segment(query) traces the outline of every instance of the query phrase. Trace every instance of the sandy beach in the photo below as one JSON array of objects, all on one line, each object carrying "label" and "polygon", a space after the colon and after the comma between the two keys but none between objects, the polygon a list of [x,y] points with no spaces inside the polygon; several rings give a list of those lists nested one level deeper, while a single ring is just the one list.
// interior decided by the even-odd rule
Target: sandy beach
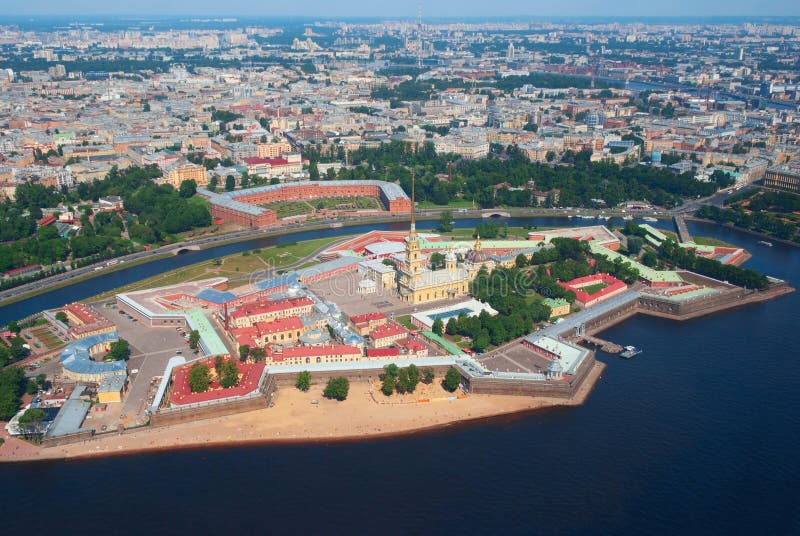
[{"label": "sandy beach", "polygon": [[[285,387],[279,391],[274,407],[227,416],[156,428],[149,427],[120,434],[105,434],[86,442],[44,449],[4,434],[5,444],[0,447],[0,462],[83,458],[98,456],[119,455],[161,450],[291,442],[344,441],[400,435],[440,429],[444,426],[560,406],[576,406],[584,403],[606,365],[597,361],[573,399],[491,395],[470,395],[454,400],[448,400],[447,393],[437,386],[420,386],[423,390],[413,395],[397,396],[388,399],[378,392],[373,397],[368,382],[351,383],[348,399],[342,402],[322,398],[322,386],[313,386],[308,393]],[[430,396],[430,402],[412,402],[421,396]]]}]

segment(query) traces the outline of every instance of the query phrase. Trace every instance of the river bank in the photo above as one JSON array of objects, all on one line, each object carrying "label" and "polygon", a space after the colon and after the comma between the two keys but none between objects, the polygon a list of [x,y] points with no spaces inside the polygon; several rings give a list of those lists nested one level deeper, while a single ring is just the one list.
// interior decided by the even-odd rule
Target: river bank
[{"label": "river bank", "polygon": [[284,443],[312,443],[387,438],[436,431],[446,427],[473,424],[496,418],[520,415],[549,408],[583,405],[607,366],[598,360],[572,399],[491,395],[470,395],[456,400],[434,399],[427,403],[385,404],[373,402],[368,382],[352,382],[347,400],[340,402],[324,399],[321,385],[313,386],[307,393],[288,387],[279,391],[273,407],[249,412],[157,428],[144,427],[121,434],[114,433],[104,434],[85,442],[46,449],[9,437],[0,448],[0,462],[14,462],[85,458],[184,449]]},{"label": "river bank", "polygon": [[[53,277],[60,279],[46,278],[0,292],[0,307],[6,306],[87,281],[125,271],[131,268],[169,259],[183,250],[203,251],[230,246],[245,242],[267,239],[278,239],[315,231],[328,232],[350,227],[375,225],[392,227],[392,224],[406,225],[407,219],[396,216],[384,216],[332,222],[288,225],[273,229],[241,231],[219,236],[205,236],[192,240],[163,246],[150,252],[140,252],[116,258],[117,264],[106,267],[108,260],[90,266],[91,270],[83,269],[82,273],[73,276],[68,272]],[[420,212],[416,215],[417,222],[429,222],[439,219],[441,212],[450,210],[455,221],[471,220],[477,223],[484,220],[483,215],[498,212],[507,212],[512,219],[536,220],[536,219],[565,221],[569,223],[569,218],[576,215],[580,211],[528,209],[515,208],[491,210],[471,209],[465,215],[447,206],[440,209]],[[598,214],[603,211],[585,209],[583,214]],[[607,212],[608,217],[621,217],[623,213]],[[658,216],[666,220],[668,216]],[[33,286],[30,290],[26,290],[29,285]]]},{"label": "river bank", "polygon": [[727,223],[721,223],[713,220],[691,216],[687,216],[685,219],[691,221],[718,225],[721,227],[738,231],[757,237],[762,238],[766,241],[775,242],[796,247],[800,247],[800,242],[778,238],[761,232],[743,228]]}]

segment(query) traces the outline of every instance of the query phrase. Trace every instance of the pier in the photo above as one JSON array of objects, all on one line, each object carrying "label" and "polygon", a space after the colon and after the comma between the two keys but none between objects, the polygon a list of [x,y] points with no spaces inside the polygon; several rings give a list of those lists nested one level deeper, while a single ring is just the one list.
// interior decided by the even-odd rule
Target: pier
[{"label": "pier", "polygon": [[584,342],[592,345],[609,354],[618,354],[622,352],[623,348],[621,345],[590,335],[582,335],[577,340],[577,342]]},{"label": "pier", "polygon": [[689,232],[683,215],[677,214],[673,218],[674,224],[675,224],[680,242],[683,243],[692,242],[692,237]]}]

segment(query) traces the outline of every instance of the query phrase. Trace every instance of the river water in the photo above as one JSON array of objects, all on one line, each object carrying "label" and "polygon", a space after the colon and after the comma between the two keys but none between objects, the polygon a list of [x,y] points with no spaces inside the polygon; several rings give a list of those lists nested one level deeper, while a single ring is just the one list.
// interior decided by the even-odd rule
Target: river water
[{"label": "river water", "polygon": [[[446,428],[434,433],[354,443],[268,446],[172,452],[80,461],[0,465],[5,500],[0,502],[3,533],[102,531],[117,534],[301,533],[362,534],[800,534],[800,412],[800,368],[797,350],[800,345],[800,297],[796,294],[682,323],[640,315],[608,330],[602,336],[619,343],[639,345],[645,351],[633,360],[598,354],[609,366],[585,405]],[[778,244],[771,248],[757,244],[758,237],[713,225],[689,223],[690,232],[733,242],[755,253],[747,265],[797,285],[800,249]],[[139,277],[153,274],[143,265]],[[228,252],[241,250],[245,244],[235,244]],[[86,292],[103,290],[94,284]],[[338,232],[360,232],[352,227]],[[197,252],[192,262],[208,252]]]}]

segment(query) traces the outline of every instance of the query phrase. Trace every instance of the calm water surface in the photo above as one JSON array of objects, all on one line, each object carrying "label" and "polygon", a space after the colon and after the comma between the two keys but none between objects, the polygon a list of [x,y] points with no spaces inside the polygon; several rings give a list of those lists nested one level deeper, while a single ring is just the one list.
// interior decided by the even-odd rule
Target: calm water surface
[{"label": "calm water surface", "polygon": [[[457,427],[419,436],[353,443],[199,450],[71,462],[0,465],[5,499],[0,504],[3,533],[56,531],[69,533],[102,531],[114,534],[302,533],[363,534],[800,534],[800,417],[797,410],[800,405],[800,296],[795,295],[683,323],[640,316],[603,333],[609,340],[643,347],[644,353],[631,361],[601,354],[608,367],[586,405]],[[715,226],[690,224],[691,232],[734,242],[756,253],[747,265],[797,284],[800,250],[776,244],[772,249],[758,245],[755,237]]]}]

